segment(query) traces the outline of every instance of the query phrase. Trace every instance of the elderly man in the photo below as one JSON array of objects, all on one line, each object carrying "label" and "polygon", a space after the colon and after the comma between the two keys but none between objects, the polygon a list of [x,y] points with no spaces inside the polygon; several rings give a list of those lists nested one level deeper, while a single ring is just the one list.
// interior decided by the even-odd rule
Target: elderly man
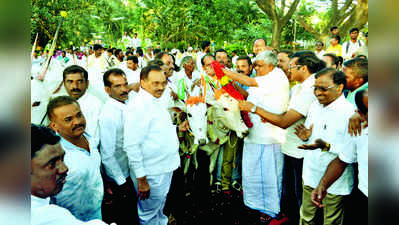
[{"label": "elderly man", "polygon": [[[272,113],[258,106],[256,113],[265,121],[287,130],[286,140],[282,147],[282,151],[284,155],[283,184],[283,197],[282,204],[285,211],[290,220],[299,221],[299,212],[302,202],[302,176],[303,154],[303,150],[297,148],[302,142],[294,133],[294,127],[298,124],[304,122],[311,104],[317,99],[313,93],[313,86],[315,81],[314,74],[324,68],[325,64],[316,56],[303,51],[295,54],[291,60],[289,67],[292,80],[299,83],[291,89],[291,97],[287,112],[280,114]],[[254,104],[250,102],[243,102],[240,105],[241,110],[250,111]]]},{"label": "elderly man", "polygon": [[188,95],[193,96],[199,95],[197,94],[199,93],[194,93],[194,89],[193,85],[195,80],[197,80],[201,78],[199,73],[195,70],[195,64],[194,60],[192,56],[187,56],[182,59],[181,66],[185,69],[176,74],[177,78],[176,80],[177,92],[178,95],[181,100],[186,100],[186,99]]},{"label": "elderly man", "polygon": [[50,121],[50,127],[62,137],[60,143],[65,152],[65,163],[70,170],[63,190],[54,197],[56,204],[66,208],[75,216],[80,220],[87,221],[94,219],[101,219],[101,205],[104,191],[104,187],[100,171],[101,160],[98,148],[98,141],[85,132],[86,125],[86,121],[78,102],[73,98],[69,96],[60,96],[51,100],[47,107],[47,111]]},{"label": "elderly man", "polygon": [[[309,150],[305,152],[303,166],[303,200],[300,212],[300,224],[314,224],[317,210],[316,206],[312,205],[311,198],[312,191],[316,188],[324,173],[329,163],[335,159],[340,154],[346,151],[348,147],[344,141],[346,136],[349,118],[355,110],[354,106],[344,98],[343,91],[346,80],[345,74],[332,68],[327,68],[318,72],[315,77],[314,93],[317,99],[310,107],[307,116],[305,124],[300,124],[295,127],[295,134],[306,144],[299,146],[299,148]],[[329,189],[325,200],[324,217],[324,224],[342,224],[344,214],[343,205],[344,198],[351,193],[353,185],[353,166],[348,166],[342,176]]]},{"label": "elderly man", "polygon": [[279,127],[269,123],[262,123],[260,115],[254,114],[260,110],[257,106],[276,114],[280,114],[286,111],[289,99],[289,83],[287,78],[283,71],[276,67],[277,63],[277,57],[272,51],[265,51],[260,53],[256,56],[254,65],[256,72],[256,77],[253,78],[227,70],[223,70],[225,74],[232,79],[250,87],[248,91],[249,94],[247,100],[255,104],[250,110],[250,117],[254,125],[250,130],[249,134],[244,140],[244,144],[242,166],[242,179],[244,194],[244,201],[245,205],[262,213],[261,220],[265,222],[273,220],[280,221],[280,201],[282,188],[283,156],[281,149],[281,145],[285,140],[285,131]]},{"label": "elderly man", "polygon": [[62,190],[66,180],[68,169],[64,162],[65,151],[62,148],[59,142],[61,138],[54,133],[51,129],[42,126],[38,126],[31,124],[31,171],[30,175],[31,179],[31,224],[34,225],[54,224],[61,225],[78,225],[89,224],[106,225],[100,220],[92,220],[86,223],[77,219],[66,209],[50,203],[50,197],[51,197],[57,194]]},{"label": "elderly man", "polygon": [[[366,215],[368,210],[368,129],[367,127],[359,137],[347,137],[347,142],[345,151],[341,152],[328,166],[317,187],[312,191],[312,203],[318,207],[324,207],[322,200],[326,197],[328,188],[343,174],[348,164],[356,162],[359,164],[358,187],[352,193],[355,197],[356,201],[353,205],[356,209],[353,216],[350,214],[350,218],[354,220],[349,224],[367,224],[368,219]],[[367,122],[368,118],[368,90],[362,90],[356,93],[356,105],[362,118]]]},{"label": "elderly man", "polygon": [[[138,204],[138,213],[140,220],[140,224],[159,224],[166,225],[169,219],[163,214],[163,210],[168,192],[170,187],[173,171],[177,169],[180,165],[180,158],[178,153],[179,145],[177,137],[177,128],[173,125],[167,108],[160,104],[161,97],[166,88],[167,82],[165,75],[161,71],[161,67],[154,65],[150,65],[142,69],[140,76],[141,89],[135,97],[135,101],[129,102],[125,115],[124,138],[124,150],[128,157],[130,171],[130,175],[133,181],[139,197]],[[179,126],[178,130],[185,131],[188,127],[187,121]]]}]

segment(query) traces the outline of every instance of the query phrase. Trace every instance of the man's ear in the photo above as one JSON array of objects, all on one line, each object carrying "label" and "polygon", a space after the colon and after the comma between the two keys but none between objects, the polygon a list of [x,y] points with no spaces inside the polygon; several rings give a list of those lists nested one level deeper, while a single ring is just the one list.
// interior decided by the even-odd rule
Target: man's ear
[{"label": "man's ear", "polygon": [[57,127],[55,123],[51,121],[50,120],[50,124],[48,126],[49,128],[53,130],[53,131],[57,133]]},{"label": "man's ear", "polygon": [[110,95],[111,89],[110,87],[106,86],[105,85],[105,89],[104,87],[106,93],[109,95]]}]

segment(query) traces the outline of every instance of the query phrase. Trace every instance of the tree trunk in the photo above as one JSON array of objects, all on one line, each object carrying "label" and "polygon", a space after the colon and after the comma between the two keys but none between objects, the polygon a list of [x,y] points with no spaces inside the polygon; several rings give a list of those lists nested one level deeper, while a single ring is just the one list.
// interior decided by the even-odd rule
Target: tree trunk
[{"label": "tree trunk", "polygon": [[281,36],[282,30],[279,23],[277,21],[273,21],[272,26],[273,29],[272,36],[271,46],[274,48],[279,48],[280,46]]}]

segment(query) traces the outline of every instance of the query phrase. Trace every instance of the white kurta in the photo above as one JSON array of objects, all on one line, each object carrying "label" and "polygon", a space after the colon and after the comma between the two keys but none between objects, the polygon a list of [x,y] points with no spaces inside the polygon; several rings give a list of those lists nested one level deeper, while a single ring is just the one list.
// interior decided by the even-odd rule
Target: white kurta
[{"label": "white kurta", "polygon": [[95,219],[101,219],[101,207],[104,191],[103,183],[100,171],[101,159],[98,149],[98,142],[90,137],[86,132],[85,135],[89,143],[90,149],[90,153],[84,149],[81,148],[74,145],[63,138],[62,137],[60,143],[65,152],[64,161],[69,169],[64,186],[62,191],[54,197],[56,204],[67,209],[78,219],[83,221],[87,221]]},{"label": "white kurta", "polygon": [[98,98],[91,94],[87,92],[82,96],[82,97],[78,99],[78,102],[80,106],[82,112],[85,117],[86,121],[86,132],[90,134],[93,138],[98,138],[98,119],[103,105]]},{"label": "white kurta", "polygon": [[98,219],[89,221],[90,222],[84,222],[79,220],[74,216],[66,209],[54,204],[50,204],[50,198],[43,199],[35,196],[31,195],[31,225],[105,225],[107,224]]},{"label": "white kurta", "polygon": [[110,97],[103,107],[102,111],[99,118],[99,127],[100,147],[100,151],[102,159],[102,162],[106,170],[108,176],[112,178],[118,185],[123,185],[126,181],[126,179],[129,175],[129,170],[127,157],[125,152],[123,151],[124,135],[123,128],[124,130],[124,110],[126,109],[126,105],[111,98]]}]

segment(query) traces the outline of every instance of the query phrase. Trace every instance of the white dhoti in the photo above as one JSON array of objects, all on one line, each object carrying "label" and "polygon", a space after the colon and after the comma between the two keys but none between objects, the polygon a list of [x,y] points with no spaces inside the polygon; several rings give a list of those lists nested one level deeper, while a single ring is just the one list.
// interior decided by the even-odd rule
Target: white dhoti
[{"label": "white dhoti", "polygon": [[242,171],[242,180],[244,196],[244,201],[245,205],[253,209],[258,210],[269,215],[269,216],[274,217],[280,212],[280,203],[282,188],[283,157],[280,144],[271,144],[267,145],[259,144],[253,144],[245,143],[243,148]]},{"label": "white dhoti", "polygon": [[[138,199],[138,212],[140,223],[142,225],[168,225],[168,217],[163,214],[163,211],[168,193],[170,188],[173,172],[169,172],[164,174],[152,176],[146,176],[148,182],[150,187],[150,195],[149,199],[143,200]],[[136,191],[138,194],[137,187],[137,180],[133,179]]]}]

